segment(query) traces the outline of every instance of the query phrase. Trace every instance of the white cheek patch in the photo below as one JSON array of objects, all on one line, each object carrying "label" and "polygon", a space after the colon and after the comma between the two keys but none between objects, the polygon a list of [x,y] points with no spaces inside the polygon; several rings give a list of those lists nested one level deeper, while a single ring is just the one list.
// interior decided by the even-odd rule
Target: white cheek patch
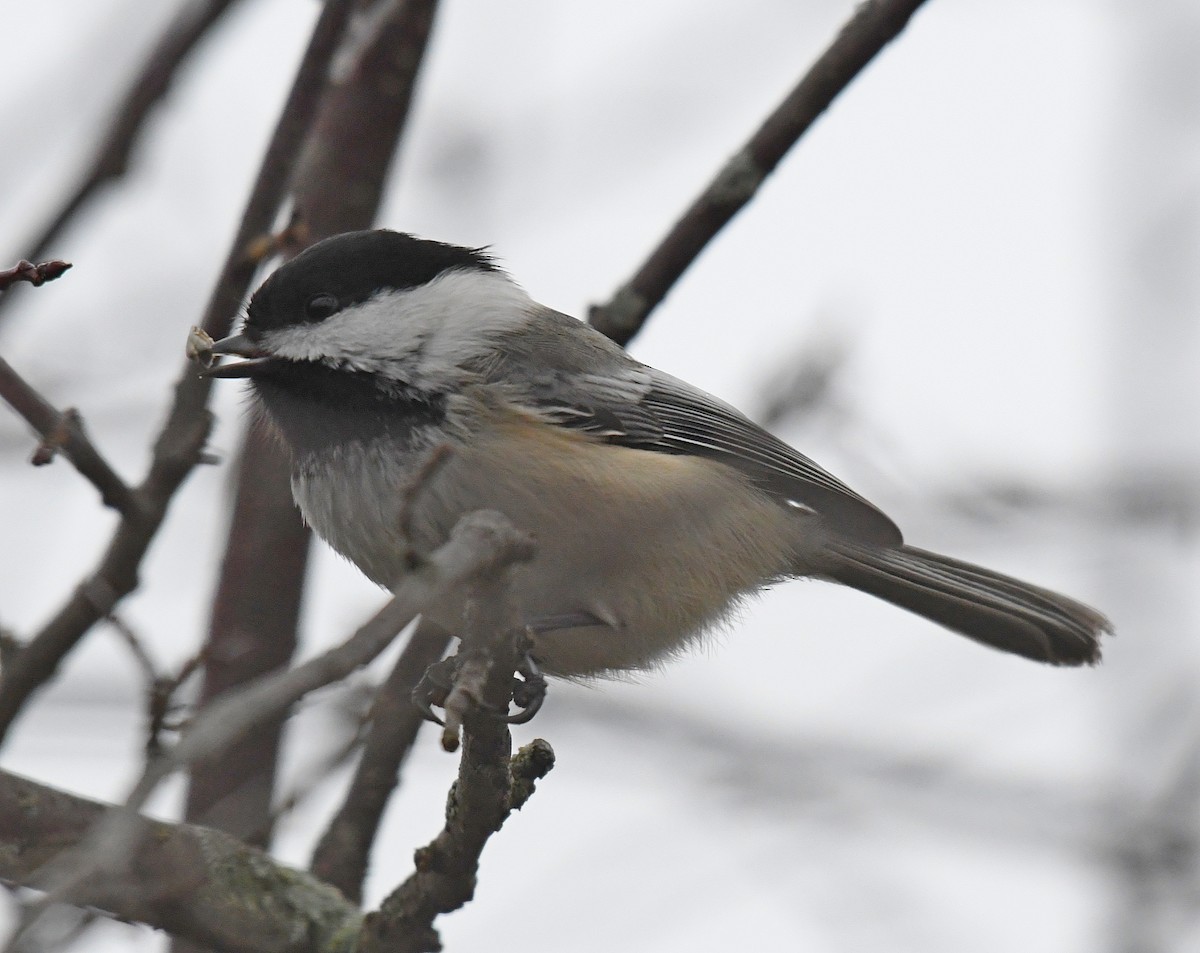
[{"label": "white cheek patch", "polygon": [[525,292],[502,273],[461,270],[448,271],[423,286],[385,293],[312,324],[298,324],[267,332],[261,339],[262,346],[275,355],[292,360],[321,362],[353,370],[384,373],[414,383],[436,379],[471,357],[489,349],[490,332],[506,331],[523,323],[534,304]]}]

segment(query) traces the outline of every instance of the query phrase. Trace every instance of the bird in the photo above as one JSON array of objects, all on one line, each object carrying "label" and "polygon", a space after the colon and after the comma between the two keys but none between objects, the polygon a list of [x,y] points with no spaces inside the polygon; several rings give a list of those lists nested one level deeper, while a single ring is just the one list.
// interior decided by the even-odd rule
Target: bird
[{"label": "bird", "polygon": [[[751,596],[786,579],[814,578],[861,590],[991,648],[1054,666],[1096,664],[1109,623],[1100,612],[1064,595],[970,563],[908,545],[893,520],[826,470],[722,400],[635,359],[589,324],[533,301],[486,249],[458,246],[384,228],[343,233],[314,244],[273,271],[250,297],[240,331],[211,345],[209,377],[248,380],[254,407],[290,453],[293,500],[313,531],[382,588],[394,588],[411,566],[412,554],[435,550],[465,513],[496,509],[537,540],[536,555],[512,571],[512,595],[530,634],[530,656],[543,672],[572,679],[652,669],[719,627]],[[432,618],[451,632],[460,619]]]}]

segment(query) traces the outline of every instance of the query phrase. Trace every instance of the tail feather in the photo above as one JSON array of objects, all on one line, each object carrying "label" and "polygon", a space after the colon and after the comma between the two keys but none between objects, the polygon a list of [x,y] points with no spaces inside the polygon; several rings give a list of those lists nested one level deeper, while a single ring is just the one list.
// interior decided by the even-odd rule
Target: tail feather
[{"label": "tail feather", "polygon": [[826,575],[835,581],[870,594],[918,614],[981,643],[1003,651],[1055,665],[1095,664],[1100,658],[1100,636],[1112,630],[1104,615],[1070,598],[981,567],[908,546],[878,550],[842,543],[833,548],[835,562]]}]

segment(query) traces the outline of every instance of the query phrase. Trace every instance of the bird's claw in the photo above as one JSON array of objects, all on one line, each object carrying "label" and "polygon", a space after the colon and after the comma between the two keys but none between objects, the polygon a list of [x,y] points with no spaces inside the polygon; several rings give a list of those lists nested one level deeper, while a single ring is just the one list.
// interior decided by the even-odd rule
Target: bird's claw
[{"label": "bird's claw", "polygon": [[433,710],[434,706],[443,707],[453,686],[458,669],[457,656],[452,656],[430,664],[411,693],[412,702],[427,720],[444,727],[444,722]]},{"label": "bird's claw", "polygon": [[529,652],[525,652],[518,665],[517,674],[521,676],[521,680],[513,680],[512,702],[518,709],[515,713],[507,715],[506,719],[509,724],[524,724],[530,721],[541,708],[547,694],[547,682],[536,661]]},{"label": "bird's claw", "polygon": [[[455,685],[461,665],[459,656],[455,655],[441,660],[428,667],[411,694],[412,701],[425,719],[444,727],[446,722],[434,711],[435,707],[443,709]],[[542,707],[547,691],[546,680],[535,660],[527,651],[522,657],[515,672],[521,678],[514,678],[512,685],[512,701],[517,710],[512,713],[503,713],[504,720],[510,724],[524,724],[530,721]]]}]

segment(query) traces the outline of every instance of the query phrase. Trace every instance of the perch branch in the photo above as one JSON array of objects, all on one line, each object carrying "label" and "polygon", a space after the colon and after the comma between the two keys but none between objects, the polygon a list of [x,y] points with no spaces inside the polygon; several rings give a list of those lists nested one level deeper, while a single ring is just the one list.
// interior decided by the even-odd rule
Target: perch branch
[{"label": "perch branch", "polygon": [[[463,744],[457,780],[448,798],[445,826],[433,841],[415,852],[415,871],[364,922],[359,945],[364,952],[415,953],[442,949],[434,924],[437,916],[458,909],[473,897],[481,851],[514,809],[521,807],[535,783],[553,767],[553,753],[546,741],[535,741],[510,760],[511,739],[505,718],[511,697],[513,673],[527,645],[510,590],[510,565],[497,565],[494,572],[477,574],[468,588],[457,674],[446,705],[448,727],[452,708],[462,714]],[[457,695],[463,703],[452,704]]]},{"label": "perch branch", "polygon": [[104,880],[110,867],[124,865],[138,834],[137,812],[165,779],[183,767],[220,754],[254,725],[279,714],[310,692],[344,678],[382,652],[404,626],[427,607],[458,600],[462,591],[475,591],[478,579],[495,575],[512,563],[532,558],[532,542],[498,513],[482,511],[463,516],[449,540],[398,586],[392,600],[345,643],[289,671],[272,674],[217,700],[196,718],[173,748],[148,766],[121,809],[110,812],[75,849],[56,858],[53,869],[38,875],[48,893],[29,907],[12,945],[58,903],[76,903],[89,886]]}]

